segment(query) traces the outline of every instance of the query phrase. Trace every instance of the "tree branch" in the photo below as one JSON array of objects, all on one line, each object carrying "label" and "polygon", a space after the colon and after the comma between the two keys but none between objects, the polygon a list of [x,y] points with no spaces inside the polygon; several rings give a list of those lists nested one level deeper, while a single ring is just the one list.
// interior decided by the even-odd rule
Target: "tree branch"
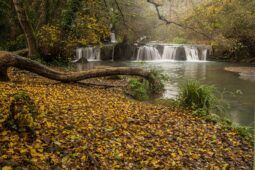
[{"label": "tree branch", "polygon": [[160,13],[159,7],[161,6],[161,5],[157,3],[152,0],[147,0],[148,3],[153,4],[155,8],[157,13],[158,19],[164,22],[168,25],[169,24],[173,24],[182,28],[192,30],[192,31],[204,36],[205,37],[209,39],[213,39],[211,37],[206,34],[195,29],[189,26],[184,25],[173,21],[171,21],[167,19],[163,16]]},{"label": "tree branch", "polygon": [[117,0],[115,0],[115,3],[117,7],[118,11],[119,11],[122,18],[123,24],[129,29],[137,35],[137,33],[133,28],[128,25],[125,19],[125,17],[123,13]]},{"label": "tree branch", "polygon": [[13,53],[2,51],[0,51],[0,81],[8,81],[9,79],[7,72],[8,68],[11,67],[15,67],[20,69],[29,71],[42,76],[50,79],[67,83],[70,82],[76,82],[87,79],[93,78],[110,76],[115,75],[123,75],[138,76],[143,78],[149,81],[151,87],[155,86],[158,80],[157,81],[149,71],[140,68],[118,67],[93,69],[85,71],[77,72],[62,72],[54,70],[50,68],[35,61],[16,55]]}]

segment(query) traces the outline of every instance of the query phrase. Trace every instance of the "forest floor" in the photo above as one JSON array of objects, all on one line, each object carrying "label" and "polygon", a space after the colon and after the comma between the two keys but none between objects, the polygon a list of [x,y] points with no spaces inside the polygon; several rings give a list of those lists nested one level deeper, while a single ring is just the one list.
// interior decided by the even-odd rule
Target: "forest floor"
[{"label": "forest floor", "polygon": [[[83,169],[99,167],[102,169],[165,169],[183,167],[191,169],[209,168],[232,169],[252,169],[253,163],[253,149],[252,144],[242,138],[233,130],[227,130],[222,127],[193,116],[186,111],[173,107],[169,107],[136,101],[131,99],[126,96],[121,88],[110,88],[103,86],[90,86],[79,83],[75,83],[65,84],[43,78],[26,72],[16,71],[10,71],[11,82],[0,82],[0,113],[0,143],[0,167],[7,169],[21,167],[31,169]],[[1,124],[7,116],[11,96],[19,90],[26,91],[34,101],[38,107],[39,116],[35,120],[35,128],[37,139],[32,143],[27,141],[26,137],[19,137],[18,133],[4,129]],[[105,80],[111,84],[119,84],[114,80]]]}]

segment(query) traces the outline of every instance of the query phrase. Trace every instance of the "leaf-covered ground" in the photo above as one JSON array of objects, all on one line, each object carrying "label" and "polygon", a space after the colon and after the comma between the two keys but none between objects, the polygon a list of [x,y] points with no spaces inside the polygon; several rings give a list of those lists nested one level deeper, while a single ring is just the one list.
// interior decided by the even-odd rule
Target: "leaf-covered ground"
[{"label": "leaf-covered ground", "polygon": [[[9,168],[26,167],[29,169],[83,169],[99,167],[102,169],[165,169],[183,167],[190,169],[212,168],[231,169],[252,169],[253,161],[253,149],[251,144],[240,137],[235,131],[225,130],[220,127],[192,116],[184,111],[168,107],[135,101],[128,98],[124,95],[121,89],[115,88],[103,88],[87,86],[79,84],[65,84],[49,80],[30,74],[11,71],[12,82],[0,82],[0,127],[0,167]],[[9,103],[11,95],[20,90],[26,91],[35,102],[39,109],[40,114],[36,119],[36,132],[37,136],[36,140],[32,143],[27,142],[26,137],[19,137],[18,133],[3,129],[1,125],[5,118],[9,108]]]}]

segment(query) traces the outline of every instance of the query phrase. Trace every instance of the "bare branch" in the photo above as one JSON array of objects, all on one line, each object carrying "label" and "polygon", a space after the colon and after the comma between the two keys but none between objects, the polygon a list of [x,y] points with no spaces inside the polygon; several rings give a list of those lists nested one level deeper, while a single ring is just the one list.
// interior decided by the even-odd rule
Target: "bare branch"
[{"label": "bare branch", "polygon": [[124,23],[125,23],[125,18],[123,13],[121,9],[117,0],[115,0],[115,3],[118,9],[118,10],[120,13]]},{"label": "bare branch", "polygon": [[115,0],[115,3],[120,14],[122,18],[123,24],[134,33],[137,35],[138,35],[136,31],[131,27],[128,25],[125,19],[125,17],[122,11],[122,9],[121,9],[119,4],[117,0]]},{"label": "bare branch", "polygon": [[182,28],[192,30],[192,31],[204,36],[205,37],[209,39],[213,39],[211,37],[206,34],[195,29],[189,26],[184,25],[173,21],[171,21],[167,19],[163,16],[160,13],[159,7],[161,6],[161,5],[157,3],[152,0],[147,0],[148,3],[153,4],[156,10],[157,14],[159,20],[164,21],[167,25],[169,24],[173,24]]}]

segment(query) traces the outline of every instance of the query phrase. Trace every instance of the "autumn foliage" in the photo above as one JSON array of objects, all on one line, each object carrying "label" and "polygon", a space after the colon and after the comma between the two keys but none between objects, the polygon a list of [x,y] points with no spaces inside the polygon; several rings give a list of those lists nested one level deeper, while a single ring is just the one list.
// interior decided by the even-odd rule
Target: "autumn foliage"
[{"label": "autumn foliage", "polygon": [[[251,169],[253,162],[253,149],[250,143],[237,134],[236,130],[228,130],[193,116],[187,111],[176,108],[134,101],[125,96],[121,88],[107,88],[93,87],[78,83],[65,84],[52,81],[19,71],[11,71],[11,82],[0,83],[0,146],[0,167],[10,168],[47,169],[86,169],[90,168],[113,169],[141,169],[145,168],[160,169],[179,168],[183,167],[196,169],[204,168]],[[31,99],[38,108],[38,114],[34,119],[34,128],[37,138],[32,142],[28,140],[29,135],[20,136],[18,132],[7,129],[3,125],[10,112],[10,106],[16,93],[21,90]],[[112,84],[116,84],[118,80],[105,80]]]}]

